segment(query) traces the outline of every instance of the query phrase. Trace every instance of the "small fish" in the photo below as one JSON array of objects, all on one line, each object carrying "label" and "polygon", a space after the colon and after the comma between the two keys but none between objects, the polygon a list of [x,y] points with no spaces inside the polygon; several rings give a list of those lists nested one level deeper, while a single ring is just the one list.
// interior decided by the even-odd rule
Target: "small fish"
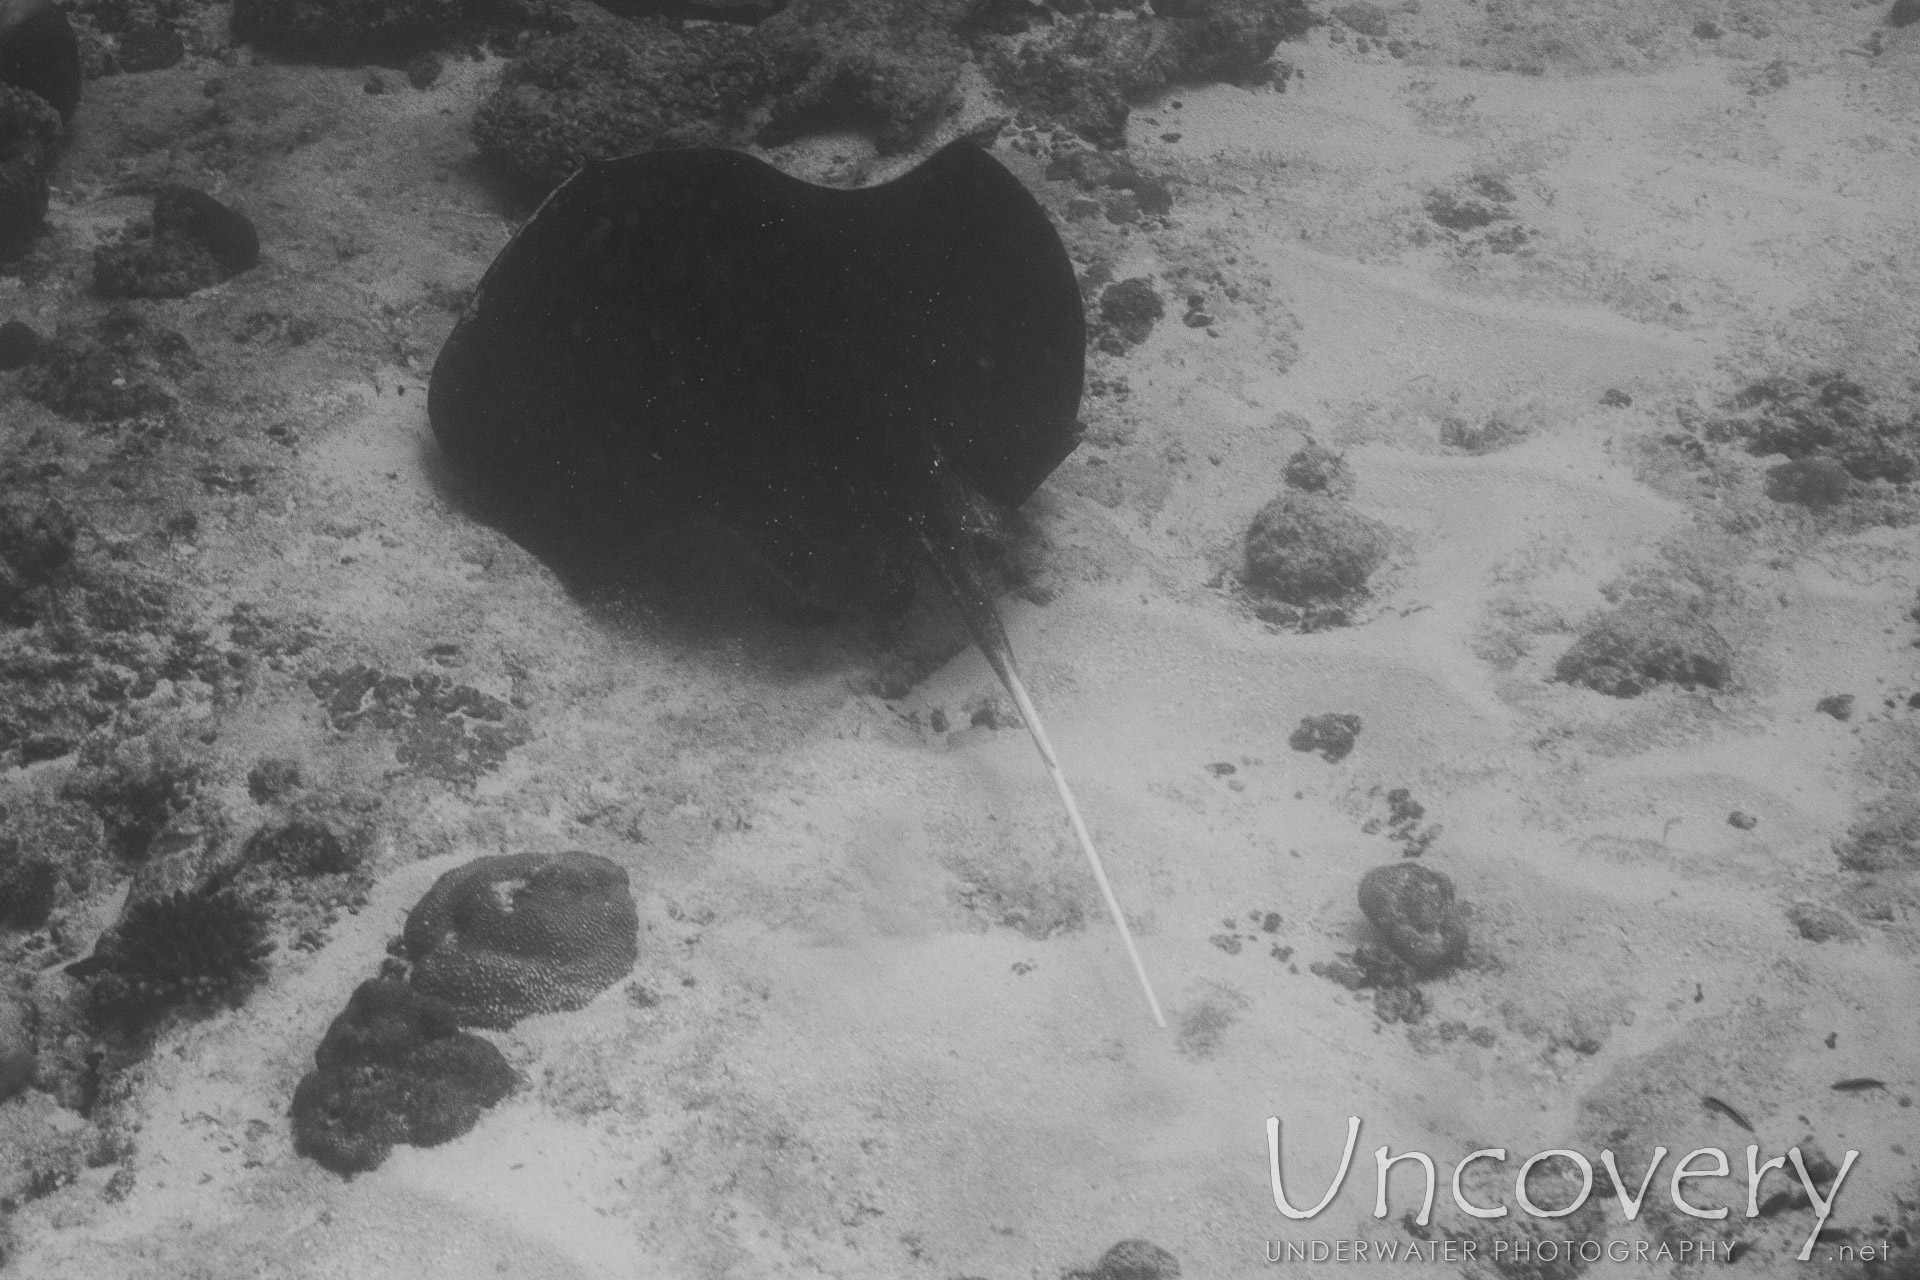
[{"label": "small fish", "polygon": [[1702,1097],[1703,1105],[1708,1109],[1725,1116],[1742,1129],[1750,1133],[1755,1132],[1752,1125],[1731,1105],[1715,1097],[1708,1095]]},{"label": "small fish", "polygon": [[1831,1086],[1832,1090],[1850,1093],[1885,1087],[1885,1081],[1869,1077],[1854,1077],[1837,1082]]}]

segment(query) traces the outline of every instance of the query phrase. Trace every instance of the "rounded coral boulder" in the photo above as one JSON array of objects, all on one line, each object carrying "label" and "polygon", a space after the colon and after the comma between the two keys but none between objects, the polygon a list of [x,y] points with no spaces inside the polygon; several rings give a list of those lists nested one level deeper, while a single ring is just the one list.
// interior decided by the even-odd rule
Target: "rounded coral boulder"
[{"label": "rounded coral boulder", "polygon": [[1417,863],[1405,861],[1373,868],[1363,877],[1359,889],[1359,905],[1370,922],[1383,934],[1391,950],[1422,974],[1435,973],[1459,961],[1468,947],[1467,913],[1456,901],[1453,883],[1447,875]]},{"label": "rounded coral boulder", "polygon": [[465,1134],[486,1110],[514,1091],[519,1079],[498,1049],[483,1039],[458,1031],[453,1010],[394,981],[370,980],[355,990],[345,1011],[334,1020],[315,1055],[316,1068],[300,1081],[290,1105],[296,1150],[338,1173],[348,1174],[376,1169],[399,1143],[433,1147]]},{"label": "rounded coral boulder", "polygon": [[604,858],[578,851],[555,854],[522,854],[481,857],[442,875],[409,915],[403,938],[416,989],[451,1004],[463,1025],[504,1029],[528,1014],[578,1009],[630,971],[638,957],[638,920],[625,869]]}]

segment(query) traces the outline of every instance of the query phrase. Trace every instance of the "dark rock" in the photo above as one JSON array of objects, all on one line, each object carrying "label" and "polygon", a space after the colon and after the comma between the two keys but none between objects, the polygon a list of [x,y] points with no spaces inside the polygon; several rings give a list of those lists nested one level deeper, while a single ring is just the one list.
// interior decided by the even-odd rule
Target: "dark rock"
[{"label": "dark rock", "polygon": [[1727,820],[1729,825],[1741,830],[1751,830],[1758,826],[1759,819],[1743,811],[1735,810],[1730,813]]},{"label": "dark rock", "polygon": [[751,50],[765,69],[768,119],[760,141],[778,143],[817,129],[853,126],[868,130],[883,153],[903,150],[919,137],[954,94],[967,50],[956,34],[973,10],[972,0],[795,0],[751,31]]},{"label": "dark rock", "polygon": [[1635,599],[1596,618],[1555,664],[1555,679],[1617,697],[1633,697],[1662,682],[1687,688],[1721,689],[1730,681],[1733,653],[1725,639],[1695,610],[1665,601]]},{"label": "dark rock", "polygon": [[687,20],[736,23],[749,26],[755,25],[786,7],[786,0],[611,0],[603,6],[624,17],[653,17],[676,21]]},{"label": "dark rock", "polygon": [[46,342],[39,333],[23,321],[14,318],[0,325],[0,371],[11,371],[23,367],[35,360]]},{"label": "dark rock", "polygon": [[63,133],[62,118],[56,109],[33,92],[13,85],[0,84],[0,255],[14,255],[41,229],[49,201],[49,178]]},{"label": "dark rock", "polygon": [[1490,453],[1507,446],[1524,437],[1525,430],[1499,414],[1491,414],[1476,424],[1456,416],[1450,416],[1441,421],[1440,438],[1443,445],[1473,455]]},{"label": "dark rock", "polygon": [[1303,718],[1288,739],[1289,746],[1295,751],[1306,752],[1319,751],[1327,762],[1334,763],[1344,759],[1353,749],[1362,725],[1359,715],[1343,713],[1328,713]]},{"label": "dark rock", "polygon": [[1893,870],[1920,863],[1920,801],[1906,794],[1896,793],[1871,806],[1850,828],[1847,837],[1835,846],[1841,866],[1852,871],[1873,872]]},{"label": "dark rock", "polygon": [[31,733],[16,742],[23,765],[54,759],[73,753],[78,745],[70,738],[57,734]]},{"label": "dark rock", "polygon": [[1362,969],[1345,959],[1337,959],[1330,961],[1314,962],[1309,965],[1309,969],[1313,974],[1327,978],[1350,990],[1361,990],[1371,985],[1368,976]]},{"label": "dark rock", "polygon": [[1337,6],[1331,10],[1332,16],[1358,34],[1376,38],[1384,38],[1389,34],[1388,15],[1383,8],[1366,0],[1354,0],[1354,2]]},{"label": "dark rock", "polygon": [[1447,229],[1462,232],[1482,229],[1510,216],[1505,210],[1496,208],[1482,201],[1458,196],[1451,192],[1433,191],[1425,203],[1425,210],[1432,221]]},{"label": "dark rock", "polygon": [[1474,175],[1468,184],[1471,189],[1488,199],[1501,203],[1513,203],[1517,198],[1511,187],[1495,173],[1482,172]]},{"label": "dark rock", "polygon": [[1846,721],[1850,719],[1853,712],[1854,694],[1834,694],[1822,698],[1816,703],[1815,711],[1826,714],[1839,721]]},{"label": "dark rock", "polygon": [[87,325],[62,325],[34,365],[22,375],[20,386],[26,395],[65,417],[86,421],[108,421],[167,413],[178,404],[177,381],[195,366],[187,340],[178,332],[150,323],[138,312],[118,311]]},{"label": "dark rock", "polygon": [[460,1031],[453,1009],[401,983],[375,979],[362,984],[330,1027],[315,1054],[316,1068],[298,1084],[290,1107],[296,1151],[341,1174],[376,1169],[398,1144],[436,1146],[469,1132],[486,1110],[510,1094],[520,1081],[498,1049],[483,1039]]},{"label": "dark rock", "polygon": [[410,913],[403,936],[415,987],[451,1004],[463,1026],[506,1027],[528,1014],[578,1009],[631,970],[638,957],[638,921],[624,868],[592,854],[570,853],[484,856],[443,875]]},{"label": "dark rock", "polygon": [[1104,1253],[1093,1273],[1097,1280],[1176,1280],[1181,1274],[1181,1267],[1174,1255],[1165,1249],[1142,1239],[1129,1239],[1117,1243]]},{"label": "dark rock", "polygon": [[1773,501],[1803,505],[1816,509],[1822,509],[1844,502],[1854,483],[1846,468],[1832,458],[1815,456],[1788,461],[1769,468],[1766,473],[1765,493]]},{"label": "dark rock", "polygon": [[1389,947],[1371,941],[1361,943],[1353,952],[1343,955],[1342,959],[1350,962],[1361,977],[1355,989],[1411,989],[1420,979],[1423,973]]},{"label": "dark rock", "polygon": [[259,804],[279,799],[299,789],[302,784],[302,774],[297,762],[285,758],[269,757],[262,760],[248,772],[247,782],[249,794]]},{"label": "dark rock", "polygon": [[1055,150],[1045,172],[1047,179],[1055,181],[1070,181],[1085,191],[1090,192],[1103,187],[1137,192],[1146,186],[1165,186],[1163,182],[1142,172],[1125,156],[1082,147]]},{"label": "dark rock", "polygon": [[62,787],[62,798],[84,802],[100,818],[111,852],[134,863],[145,859],[157,836],[181,816],[192,810],[205,777],[199,764],[171,752],[155,750],[139,752],[129,749],[123,758],[82,771]]},{"label": "dark rock", "polygon": [[1172,189],[1162,180],[1142,175],[1136,175],[1130,181],[1129,189],[1134,197],[1142,214],[1162,217],[1171,213],[1173,206]]},{"label": "dark rock", "polygon": [[1616,389],[1608,389],[1601,397],[1600,401],[1603,406],[1617,408],[1631,407],[1632,397],[1626,392]]},{"label": "dark rock", "polygon": [[1306,445],[1289,457],[1283,469],[1283,478],[1288,486],[1304,492],[1323,493],[1336,498],[1348,496],[1352,492],[1354,481],[1351,469],[1344,461],[1343,456],[1310,440]]},{"label": "dark rock", "polygon": [[404,70],[409,82],[415,89],[424,90],[431,87],[439,78],[443,69],[443,63],[436,55],[424,53],[408,62]]},{"label": "dark rock", "polygon": [[[0,754],[12,766],[69,754],[83,741],[103,743],[121,735],[138,742],[153,727],[151,697],[170,699],[160,681],[189,696],[221,696],[240,680],[242,662],[215,650],[207,630],[174,613],[169,585],[110,555],[75,521],[70,526],[54,504],[34,500],[25,486],[9,501],[1,502],[0,545],[0,578],[11,576],[11,586],[1,594],[14,626],[0,626]],[[82,799],[115,770],[94,768],[93,760],[60,791],[67,799]],[[165,425],[142,423],[126,435],[160,434]],[[108,811],[118,807],[117,799],[104,793],[99,797]],[[98,833],[86,842],[91,851],[105,843]],[[56,567],[48,555],[69,557]],[[123,851],[137,858],[143,847]]]},{"label": "dark rock", "polygon": [[62,580],[71,563],[79,526],[65,507],[54,501],[35,501],[25,496],[0,502],[0,620],[13,625],[30,625],[46,612],[46,591]]},{"label": "dark rock", "polygon": [[1289,0],[1156,0],[1153,12],[1170,21],[1172,43],[1178,51],[1168,79],[1185,83],[1221,80],[1244,82],[1258,80],[1281,40],[1303,36],[1313,22],[1303,3]]},{"label": "dark rock", "polygon": [[1425,806],[1413,798],[1409,788],[1392,788],[1386,794],[1389,812],[1389,827],[1397,832],[1409,829],[1426,814]]},{"label": "dark rock", "polygon": [[998,88],[1032,117],[1056,121],[1098,146],[1113,148],[1125,146],[1130,100],[1167,83],[1179,69],[1180,54],[1164,23],[1119,21],[1096,15],[1057,24],[1046,37],[991,50],[985,67]]},{"label": "dark rock", "polygon": [[0,836],[0,927],[34,929],[44,923],[57,900],[59,877],[58,867],[44,857],[23,850],[18,838]]},{"label": "dark rock", "polygon": [[489,0],[235,0],[232,15],[233,37],[293,58],[339,62],[372,61],[396,63],[422,52],[461,29],[473,26],[498,7]]},{"label": "dark rock", "polygon": [[1920,477],[1920,409],[1882,408],[1864,387],[1839,373],[1827,372],[1801,378],[1775,377],[1750,384],[1727,403],[1730,413],[1707,422],[1704,432],[1709,440],[1739,442],[1753,455],[1783,454],[1792,461],[1821,457],[1837,462],[1855,481],[1886,480],[1900,485]]},{"label": "dark rock", "polygon": [[748,109],[765,94],[765,64],[738,28],[677,29],[656,19],[622,22],[608,19],[565,34],[537,38],[503,72],[499,88],[479,107],[473,132],[482,154],[543,192],[589,161],[663,148],[730,145],[744,140]]},{"label": "dark rock", "polygon": [[309,876],[340,874],[356,869],[361,851],[356,841],[343,837],[324,822],[303,819],[279,825],[261,827],[248,840],[243,854],[248,862],[270,863],[292,875]]},{"label": "dark rock", "polygon": [[1111,284],[1101,294],[1099,309],[1101,318],[1118,338],[1123,347],[1137,345],[1148,337],[1154,325],[1165,313],[1164,302],[1146,277],[1134,277]]},{"label": "dark rock", "polygon": [[168,298],[184,296],[254,267],[259,262],[259,236],[250,220],[203,191],[172,183],[156,192],[150,227],[128,229],[118,242],[100,246],[95,252],[95,288],[104,296]]},{"label": "dark rock", "polygon": [[185,57],[185,46],[179,34],[171,27],[155,24],[132,28],[119,36],[116,48],[116,60],[122,72],[135,73],[157,71],[177,65]]},{"label": "dark rock", "polygon": [[1381,934],[1392,951],[1421,974],[1433,974],[1455,963],[1464,955],[1469,937],[1465,911],[1456,903],[1453,882],[1444,874],[1417,862],[1401,862],[1374,868],[1363,877],[1359,890],[1359,903],[1364,914]]},{"label": "dark rock", "polygon": [[1895,0],[1886,17],[1887,25],[1897,28],[1908,26],[1920,21],[1920,0]]},{"label": "dark rock", "polygon": [[[37,1056],[25,1008],[15,1003],[10,997],[0,995],[0,1105],[31,1086],[37,1074]],[[0,1265],[4,1265],[4,1258],[0,1258]]]},{"label": "dark rock", "polygon": [[1818,943],[1833,941],[1852,941],[1859,937],[1858,931],[1844,915],[1833,908],[1807,902],[1800,902],[1787,907],[1786,916],[1803,938]]},{"label": "dark rock", "polygon": [[26,89],[54,108],[62,120],[69,119],[80,101],[82,77],[78,43],[64,10],[52,0],[0,0],[0,84]]},{"label": "dark rock", "polygon": [[1290,491],[1273,500],[1257,514],[1248,530],[1243,581],[1251,588],[1293,605],[1313,605],[1356,595],[1386,559],[1390,543],[1387,528],[1327,494]]},{"label": "dark rock", "polygon": [[1054,18],[1047,8],[1030,0],[978,0],[965,19],[964,28],[968,34],[988,34],[1006,36],[1021,35],[1037,26],[1050,25]]},{"label": "dark rock", "polygon": [[1374,1002],[1376,1015],[1382,1022],[1390,1024],[1400,1022],[1411,1025],[1419,1023],[1427,1013],[1425,997],[1417,987],[1398,985],[1380,985],[1375,988]]},{"label": "dark rock", "polygon": [[219,283],[221,277],[217,263],[203,246],[181,238],[156,236],[146,229],[129,227],[118,240],[97,246],[94,257],[94,288],[103,297],[136,298],[179,298]]}]

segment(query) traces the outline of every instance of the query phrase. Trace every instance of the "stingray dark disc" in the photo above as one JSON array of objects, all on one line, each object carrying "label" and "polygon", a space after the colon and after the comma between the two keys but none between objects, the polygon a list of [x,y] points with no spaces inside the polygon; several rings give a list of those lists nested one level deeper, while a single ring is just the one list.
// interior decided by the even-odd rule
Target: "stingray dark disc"
[{"label": "stingray dark disc", "polygon": [[742,153],[707,149],[655,152],[587,166],[555,191],[494,262],[435,363],[428,402],[433,429],[447,457],[501,524],[544,556],[564,558],[704,521],[725,525],[789,583],[810,581],[822,560],[856,564],[878,594],[899,590],[911,549],[910,528],[940,507],[936,471],[1002,505],[1020,504],[1075,446],[1084,357],[1084,320],[1073,268],[1044,210],[1008,171],[977,147],[956,143],[893,182],[853,191],[811,186]]}]

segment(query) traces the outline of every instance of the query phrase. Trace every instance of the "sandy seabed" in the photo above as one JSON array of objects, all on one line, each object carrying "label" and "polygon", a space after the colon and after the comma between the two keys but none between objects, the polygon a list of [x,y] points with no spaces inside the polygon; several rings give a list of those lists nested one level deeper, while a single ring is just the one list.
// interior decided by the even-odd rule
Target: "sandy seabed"
[{"label": "sandy seabed", "polygon": [[[1151,1239],[1194,1277],[1348,1273],[1354,1262],[1284,1259],[1284,1242],[1416,1242],[1417,1169],[1398,1166],[1389,1216],[1373,1216],[1373,1148],[1430,1153],[1441,1176],[1433,1233],[1473,1237],[1474,1260],[1420,1242],[1429,1274],[1869,1274],[1857,1250],[1903,1243],[1917,1203],[1915,863],[1849,872],[1834,851],[1864,810],[1920,775],[1917,522],[1768,500],[1765,455],[1683,448],[1689,428],[1752,380],[1840,368],[1911,412],[1920,365],[1920,27],[1882,31],[1880,9],[1785,4],[1620,70],[1601,57],[1607,21],[1691,25],[1702,11],[1529,10],[1542,75],[1461,56],[1398,59],[1329,25],[1284,48],[1286,89],[1182,88],[1134,110],[1131,152],[1175,192],[1169,217],[1114,224],[1044,173],[1044,136],[1009,129],[995,150],[1054,210],[1078,262],[1154,281],[1169,310],[1142,344],[1092,362],[1086,443],[1028,505],[1027,589],[1001,604],[1173,1024],[1151,1024],[1029,743],[943,607],[914,615],[909,658],[857,635],[753,626],[719,633],[568,595],[539,562],[467,513],[446,483],[425,417],[425,376],[459,302],[514,227],[475,165],[466,123],[499,64],[454,62],[431,92],[363,93],[361,72],[261,65],[222,72],[259,152],[224,195],[260,226],[262,266],[156,312],[196,339],[217,430],[264,479],[259,492],[195,482],[192,462],[92,514],[219,618],[239,603],[313,624],[314,645],[216,712],[209,754],[241,829],[260,820],[243,777],[265,755],[386,797],[372,890],[312,948],[283,946],[243,1006],[169,1026],[114,1100],[139,1126],[124,1152],[12,1212],[12,1273],[41,1280],[185,1277],[1048,1277],[1091,1267],[1116,1240]],[[481,853],[581,847],[627,867],[643,921],[639,968],[587,1007],[488,1034],[528,1083],[463,1137],[346,1180],[293,1153],[286,1106],[322,1032],[437,875]],[[1305,633],[1264,622],[1234,585],[1243,531],[1308,437],[1345,455],[1356,509],[1389,526],[1394,550],[1350,625]],[[1468,963],[1425,984],[1419,1023],[1383,1021],[1371,996],[1314,973],[1369,936],[1354,893],[1364,871],[1402,856],[1386,793],[1403,787],[1437,831],[1421,854],[1474,908]],[[307,678],[359,662],[400,674],[434,670],[512,704],[523,739],[466,784],[409,773],[382,732],[331,729]],[[118,186],[189,137],[206,66],[92,82],[55,190],[54,231],[79,253],[146,208]],[[1556,660],[1622,583],[1704,592],[1735,659],[1726,687],[1611,697],[1553,679]],[[1604,1189],[1578,1224],[1465,1218],[1446,1184],[1467,1152],[1500,1147],[1513,1159],[1475,1194],[1511,1203],[1516,1162],[1544,1149],[1615,1150],[1633,1183],[1655,1143],[1672,1152],[1633,1224]],[[1815,1221],[1803,1206],[1746,1218],[1745,1147],[1860,1153],[1809,1263],[1795,1260]],[[1310,1203],[1331,1178],[1350,1115],[1364,1120],[1346,1189],[1312,1221],[1283,1218],[1270,1190],[1266,1120],[1281,1118],[1291,1196]],[[44,329],[98,309],[75,283],[1,282],[0,306]],[[1498,24],[1464,0],[1428,0],[1395,20],[1455,52]],[[1733,1174],[1688,1185],[1727,1221],[1681,1219],[1664,1172],[1696,1147],[1726,1150]],[[1303,716],[1360,716],[1357,747],[1337,764],[1287,746]],[[866,165],[858,139],[824,139],[769,154],[804,177]],[[257,312],[313,318],[319,339],[268,347],[216,339]],[[13,449],[57,421],[8,388],[1,434]],[[4,1104],[16,1127],[84,1125],[43,1091]],[[1465,230],[1435,220],[1435,193],[1488,200],[1501,217]],[[1815,942],[1787,914],[1806,902],[1844,926]],[[1586,1239],[1628,1244],[1626,1259],[1564,1261]],[[181,508],[200,515],[191,541],[150,533]],[[1182,324],[1192,293],[1213,323]],[[1852,693],[1848,719],[1815,710]]]}]

